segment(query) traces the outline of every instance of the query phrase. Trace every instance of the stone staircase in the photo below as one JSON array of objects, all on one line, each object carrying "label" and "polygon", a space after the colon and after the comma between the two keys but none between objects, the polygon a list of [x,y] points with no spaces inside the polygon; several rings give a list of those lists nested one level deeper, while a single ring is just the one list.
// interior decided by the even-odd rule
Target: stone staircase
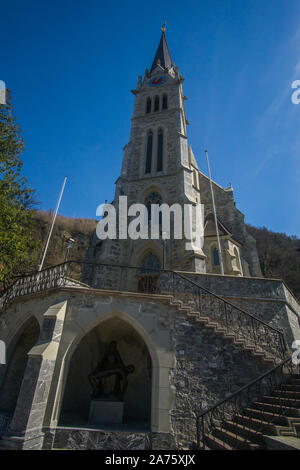
[{"label": "stone staircase", "polygon": [[221,335],[225,339],[231,341],[232,343],[245,351],[249,352],[255,357],[259,358],[264,364],[269,365],[274,365],[278,364],[281,360],[280,358],[275,356],[268,352],[263,349],[249,339],[242,336],[220,324],[214,320],[211,319],[207,316],[205,316],[198,312],[193,310],[192,308],[181,301],[172,299],[170,302],[170,305],[175,306],[178,311],[185,312],[188,318],[195,321],[197,323],[202,324],[206,328],[213,330],[217,335]]},{"label": "stone staircase", "polygon": [[300,437],[300,374],[293,374],[288,377],[285,383],[268,395],[262,397],[257,401],[252,402],[249,406],[244,408],[242,412],[234,414],[232,418],[224,421],[220,426],[215,426],[213,430],[210,434],[205,434],[204,445],[203,450],[261,450],[266,449],[266,445],[264,435],[271,436],[289,436]]}]

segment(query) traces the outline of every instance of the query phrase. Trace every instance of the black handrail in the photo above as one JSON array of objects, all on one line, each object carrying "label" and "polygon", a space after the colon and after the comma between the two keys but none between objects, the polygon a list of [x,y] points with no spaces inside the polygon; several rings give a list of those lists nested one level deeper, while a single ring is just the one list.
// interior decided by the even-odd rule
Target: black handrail
[{"label": "black handrail", "polygon": [[208,294],[213,296],[228,305],[238,310],[248,316],[253,318],[255,320],[272,330],[282,335],[281,331],[273,327],[257,317],[249,312],[247,312],[239,307],[226,300],[220,296],[210,291],[206,288],[202,286],[201,286],[185,276],[178,272],[175,274],[200,288]]},{"label": "black handrail", "polygon": [[[204,410],[196,416],[197,449],[205,449],[207,442],[207,435],[212,435],[216,427],[225,426],[228,421],[234,419],[237,414],[243,413],[243,410],[256,399],[263,396],[266,393],[272,393],[276,387],[279,387],[279,398],[280,396],[280,387],[285,383],[288,376],[284,371],[285,367],[290,374],[299,372],[297,366],[292,363],[292,358],[288,357],[279,364],[274,367],[227,397],[218,401],[216,404]],[[243,436],[239,435],[242,440],[236,449],[243,448],[243,445],[254,434],[261,434],[264,428],[264,424],[259,425],[259,422],[257,421],[255,430],[253,428],[246,434],[244,425],[244,432]],[[280,417],[285,417],[290,406],[278,405],[280,413]],[[277,416],[272,416],[268,421],[269,425],[276,423]],[[279,371],[279,381],[276,376]],[[255,389],[255,392],[251,393],[251,389]],[[295,399],[295,404],[300,401]],[[232,429],[229,430],[233,433]]]},{"label": "black handrail", "polygon": [[200,316],[209,318],[210,321],[216,321],[216,327],[225,327],[228,332],[233,332],[236,339],[246,339],[250,347],[255,346],[257,350],[265,353],[272,360],[276,358],[284,359],[287,349],[283,333],[252,314],[240,308],[198,284],[180,273],[173,272],[173,297],[191,308],[190,309]]}]

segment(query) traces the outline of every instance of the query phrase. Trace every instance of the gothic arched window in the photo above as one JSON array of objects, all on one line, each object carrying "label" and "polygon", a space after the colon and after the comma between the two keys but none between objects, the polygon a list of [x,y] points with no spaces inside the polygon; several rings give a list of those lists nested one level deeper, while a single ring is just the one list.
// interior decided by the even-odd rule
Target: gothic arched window
[{"label": "gothic arched window", "polygon": [[160,111],[159,110],[159,98],[160,97],[156,96],[154,102],[154,112]]},{"label": "gothic arched window", "polygon": [[160,262],[158,257],[151,252],[148,252],[143,258],[141,264],[141,274],[154,274],[159,272],[160,270]]},{"label": "gothic arched window", "polygon": [[[152,220],[151,219],[151,206],[152,204],[156,204],[161,205],[162,203],[162,199],[160,194],[155,192],[149,193],[145,200],[145,206],[147,207],[148,215],[148,221]],[[160,212],[159,216],[159,220],[161,223],[161,219],[162,215]]]},{"label": "gothic arched window", "polygon": [[167,109],[168,107],[168,99],[166,94],[164,94],[163,97],[162,105],[162,109]]},{"label": "gothic arched window", "polygon": [[216,247],[215,249],[214,247],[213,252],[213,265],[215,266],[219,266],[220,264],[219,253]]},{"label": "gothic arched window", "polygon": [[147,139],[147,143],[146,160],[146,164],[145,173],[151,173],[152,161],[152,155],[153,139],[153,135],[152,131],[149,131]]},{"label": "gothic arched window", "polygon": [[146,103],[146,113],[151,113],[151,99],[152,98],[148,97]]},{"label": "gothic arched window", "polygon": [[162,171],[163,169],[163,131],[161,128],[158,132],[157,147],[157,171]]}]

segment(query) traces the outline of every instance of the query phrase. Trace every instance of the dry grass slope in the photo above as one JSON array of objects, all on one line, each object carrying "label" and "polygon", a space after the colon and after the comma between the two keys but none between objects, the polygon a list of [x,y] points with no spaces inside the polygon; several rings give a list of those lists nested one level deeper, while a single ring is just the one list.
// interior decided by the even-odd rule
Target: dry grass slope
[{"label": "dry grass slope", "polygon": [[[75,242],[70,252],[69,259],[84,261],[86,252],[91,242],[94,230],[95,230],[97,222],[92,219],[78,218],[72,218],[58,215],[55,224],[50,242],[44,265],[44,267],[56,265],[64,262],[66,254],[68,237],[74,238]],[[41,242],[42,247],[44,246],[49,230],[52,218],[52,213],[44,211],[35,211],[36,236]]]}]

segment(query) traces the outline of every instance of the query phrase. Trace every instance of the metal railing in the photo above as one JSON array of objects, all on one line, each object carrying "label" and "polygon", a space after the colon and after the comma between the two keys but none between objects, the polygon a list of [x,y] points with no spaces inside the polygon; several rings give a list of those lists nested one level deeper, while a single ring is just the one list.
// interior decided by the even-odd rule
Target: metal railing
[{"label": "metal railing", "polygon": [[225,327],[228,332],[233,332],[236,338],[247,339],[249,343],[273,356],[284,359],[287,349],[283,332],[278,330],[252,314],[236,306],[230,302],[217,295],[180,273],[175,272],[172,286],[174,298],[181,301],[185,305],[190,306],[193,311],[199,312],[201,316],[205,316],[209,317],[210,321],[215,321],[221,326]]},{"label": "metal railing", "polygon": [[[289,357],[273,368],[226,398],[218,402],[213,406],[199,414],[196,419],[197,439],[197,448],[203,450],[208,446],[208,436],[213,436],[216,428],[226,429],[227,421],[235,422],[236,417],[244,414],[244,410],[256,400],[260,399],[265,395],[270,394],[277,390],[276,397],[283,398],[285,392],[281,390],[281,386],[285,384],[289,377],[293,374],[299,374],[298,367],[292,363],[291,357]],[[234,431],[230,426],[230,432],[237,437],[239,437],[239,443],[234,446],[235,450],[244,449],[246,441],[251,441],[255,435],[266,434],[264,422],[256,420],[255,427],[250,429],[247,425],[241,424],[241,421],[236,421],[242,430],[242,434]],[[276,413],[270,413],[268,420],[268,424],[278,424],[278,416],[283,417],[287,416],[293,403],[288,405],[280,404],[276,408]],[[294,399],[294,405],[299,403],[299,400]]]},{"label": "metal railing", "polygon": [[245,311],[220,297],[179,272],[150,270],[143,272],[140,268],[106,264],[68,261],[59,265],[45,269],[40,272],[35,272],[16,280],[14,284],[4,293],[0,300],[0,308],[17,297],[35,293],[58,287],[68,286],[77,287],[95,288],[108,290],[172,295],[173,299],[179,301],[201,316],[216,322],[230,333],[234,333],[236,339],[241,338],[271,356],[283,359],[287,351],[283,333],[250,313]]}]

